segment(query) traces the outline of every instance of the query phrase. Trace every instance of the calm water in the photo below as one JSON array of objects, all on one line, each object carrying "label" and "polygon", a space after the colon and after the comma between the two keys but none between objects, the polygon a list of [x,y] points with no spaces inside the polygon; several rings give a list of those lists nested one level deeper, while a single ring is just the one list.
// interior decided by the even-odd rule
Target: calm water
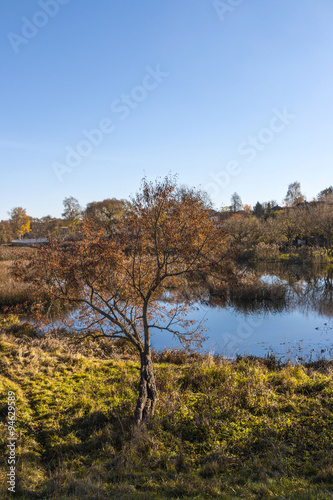
[{"label": "calm water", "polygon": [[[258,285],[253,288],[239,287],[238,291],[224,302],[205,293],[204,298],[196,303],[198,310],[190,313],[189,318],[199,321],[204,319],[205,335],[207,339],[203,344],[202,351],[223,354],[229,357],[244,354],[262,356],[272,353],[284,359],[289,358],[293,360],[315,360],[320,357],[333,358],[333,268],[324,270],[295,267],[280,264],[245,270],[245,274],[251,273]],[[156,350],[181,348],[180,343],[167,332],[152,331],[152,345]]]},{"label": "calm water", "polygon": [[[203,351],[221,353],[232,358],[238,354],[248,354],[262,356],[272,352],[282,358],[314,360],[320,357],[332,358],[333,354],[333,289],[332,270],[320,271],[311,271],[293,267],[273,266],[256,271],[261,275],[260,282],[271,286],[278,285],[280,292],[277,299],[274,294],[263,301],[248,300],[244,301],[244,297],[236,297],[223,306],[197,303],[199,310],[190,315],[197,320],[205,319],[206,336],[209,338],[203,343]],[[157,332],[153,337],[154,348],[158,350],[165,348],[179,348],[179,342],[175,341],[170,334]]]},{"label": "calm water", "polygon": [[[329,358],[333,356],[333,322],[329,316],[315,312],[304,312],[296,310],[276,313],[270,312],[242,313],[231,307],[223,308],[217,306],[213,308],[208,308],[198,304],[200,310],[190,316],[199,320],[205,317],[205,324],[207,340],[203,343],[203,350],[215,353],[222,353],[230,358],[240,354],[248,354],[263,356],[270,352],[282,357],[313,359],[324,356]],[[165,348],[180,348],[179,342],[174,340],[170,334],[157,332],[153,337],[153,347],[158,350]]]}]

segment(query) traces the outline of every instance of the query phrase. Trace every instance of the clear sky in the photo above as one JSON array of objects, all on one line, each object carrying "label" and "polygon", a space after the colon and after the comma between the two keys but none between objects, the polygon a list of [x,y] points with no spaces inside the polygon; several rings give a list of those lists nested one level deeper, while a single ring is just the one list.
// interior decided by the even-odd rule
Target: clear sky
[{"label": "clear sky", "polygon": [[289,184],[297,179],[309,199],[333,183],[332,167],[333,109],[333,0],[187,0],[8,0],[0,2],[1,71],[0,88],[0,218],[7,218],[7,210],[22,205],[31,216],[61,215],[63,198],[74,195],[82,205],[110,197],[125,198],[136,191],[144,174],[151,179],[171,173],[179,173],[179,182],[208,190],[216,207],[229,204],[231,194],[236,190],[246,203],[276,199],[280,204]]}]

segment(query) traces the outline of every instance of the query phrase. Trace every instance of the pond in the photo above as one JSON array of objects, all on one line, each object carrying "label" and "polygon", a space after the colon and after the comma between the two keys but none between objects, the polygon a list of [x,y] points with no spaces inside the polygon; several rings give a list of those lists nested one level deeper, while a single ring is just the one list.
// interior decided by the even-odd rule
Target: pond
[{"label": "pond", "polygon": [[[231,358],[241,355],[265,356],[269,354],[273,354],[284,361],[288,359],[295,361],[314,361],[320,358],[333,358],[333,268],[321,269],[281,264],[264,265],[241,269],[245,279],[234,291],[223,298],[211,291],[200,291],[195,310],[190,312],[188,318],[199,322],[204,321],[206,339],[202,346],[201,352],[224,355]],[[152,329],[152,347],[156,350],[182,348],[181,344],[168,332]],[[74,314],[74,324],[80,328]],[[56,320],[52,326],[60,326]]]},{"label": "pond", "polygon": [[[243,289],[240,294],[235,294],[222,305],[218,300],[197,302],[198,310],[191,313],[191,317],[199,321],[204,318],[207,339],[203,344],[203,352],[220,353],[232,358],[239,354],[262,356],[273,354],[284,360],[315,360],[321,357],[329,358],[333,357],[333,288],[332,269],[316,270],[281,264],[261,267],[254,270],[258,275],[259,283],[264,285],[266,293],[255,299],[257,287],[249,290],[247,295]],[[157,332],[153,337],[152,344],[157,351],[166,348],[179,348],[179,344],[170,334]],[[272,290],[270,295],[267,290]]]}]

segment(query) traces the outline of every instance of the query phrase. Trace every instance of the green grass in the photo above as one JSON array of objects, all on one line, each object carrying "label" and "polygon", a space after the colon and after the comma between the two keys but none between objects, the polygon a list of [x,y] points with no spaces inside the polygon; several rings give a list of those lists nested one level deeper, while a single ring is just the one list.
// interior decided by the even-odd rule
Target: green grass
[{"label": "green grass", "polygon": [[[324,499],[333,498],[333,363],[324,361],[304,366],[281,366],[273,360],[242,358],[231,363],[223,359],[169,352],[154,356],[156,377],[160,398],[150,430],[134,428],[132,417],[136,401],[139,366],[135,356],[121,346],[113,347],[110,343],[86,341],[81,345],[72,345],[70,341],[52,336],[42,339],[26,328],[21,331],[17,326],[0,337],[0,456],[6,455],[6,395],[8,390],[14,390],[17,396],[18,432],[17,498],[74,499],[152,499],[181,498],[185,499],[236,498]],[[0,463],[0,487],[2,498],[6,499],[6,464],[3,459]]]}]

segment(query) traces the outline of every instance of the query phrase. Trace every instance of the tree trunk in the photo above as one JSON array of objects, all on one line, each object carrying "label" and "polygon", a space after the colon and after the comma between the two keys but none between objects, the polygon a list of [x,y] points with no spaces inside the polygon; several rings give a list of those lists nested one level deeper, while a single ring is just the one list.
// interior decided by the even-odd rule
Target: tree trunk
[{"label": "tree trunk", "polygon": [[149,424],[154,413],[155,406],[158,398],[155,380],[153,370],[153,366],[150,352],[141,352],[141,377],[139,391],[139,396],[135,412],[135,421],[137,425],[144,423],[148,425]]}]

